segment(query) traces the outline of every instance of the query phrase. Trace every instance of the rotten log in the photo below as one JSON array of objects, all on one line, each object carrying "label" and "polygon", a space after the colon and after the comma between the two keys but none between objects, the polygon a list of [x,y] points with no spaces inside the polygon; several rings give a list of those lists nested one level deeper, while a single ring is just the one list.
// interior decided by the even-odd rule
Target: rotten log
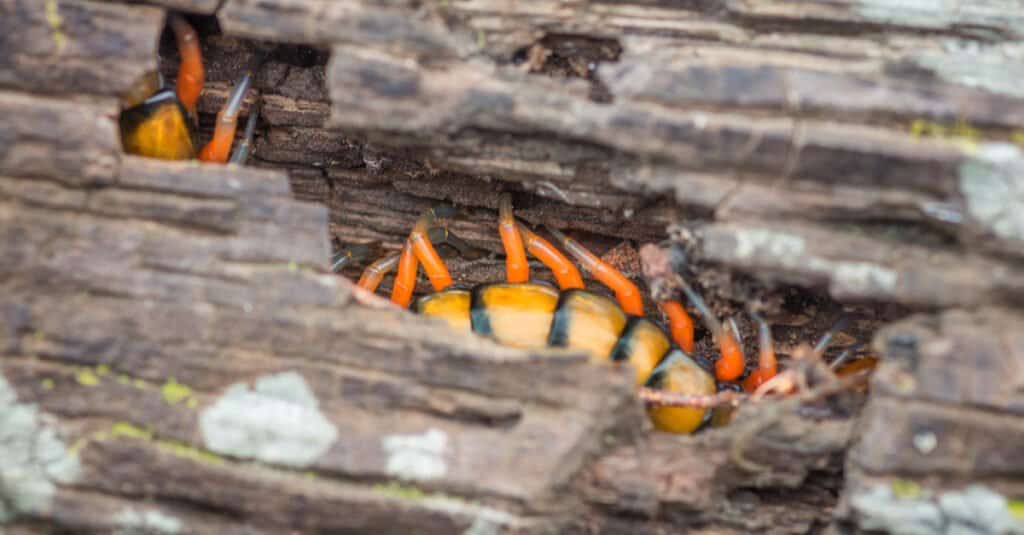
[{"label": "rotten log", "polygon": [[[959,528],[997,533],[1017,529],[1023,465],[1011,439],[1021,434],[1020,302],[1024,302],[1023,96],[1018,85],[1024,7],[1019,0],[913,5],[883,0],[650,3],[446,1],[437,3],[303,0],[164,0],[145,6],[81,0],[0,2],[0,173],[2,357],[0,361],[0,521],[10,533],[50,531],[267,532],[296,531],[728,532]],[[332,237],[346,244],[376,240],[395,250],[419,211],[442,200],[460,206],[450,228],[486,254],[480,259],[452,259],[455,278],[471,284],[501,277],[495,222],[496,190],[512,191],[524,222],[572,231],[632,276],[639,276],[636,245],[670,239],[689,254],[682,270],[724,315],[760,302],[786,349],[815,337],[843,310],[862,312],[848,338],[866,340],[876,328],[916,308],[922,315],[882,330],[873,350],[883,361],[859,424],[850,418],[858,404],[742,407],[735,425],[684,438],[649,432],[625,371],[589,365],[581,355],[509,350],[374,303],[328,271]],[[199,105],[204,135],[229,86],[257,47],[272,51],[256,82],[263,113],[253,169],[148,161],[121,155],[116,130],[117,98],[158,65],[171,80],[177,55],[161,30],[163,8],[187,10],[200,31],[210,80]]]}]

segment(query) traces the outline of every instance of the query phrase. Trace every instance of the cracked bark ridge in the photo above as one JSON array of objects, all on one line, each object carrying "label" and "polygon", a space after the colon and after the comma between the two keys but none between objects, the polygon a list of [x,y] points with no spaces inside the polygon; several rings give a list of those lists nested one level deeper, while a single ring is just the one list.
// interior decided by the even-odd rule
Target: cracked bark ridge
[{"label": "cracked bark ridge", "polygon": [[[1017,27],[995,15],[1020,3],[918,7],[892,2],[707,2],[671,7],[583,2],[542,7],[493,3],[392,4],[386,16],[404,10],[413,31],[375,33],[373,38],[328,32],[336,19],[366,30],[381,16],[373,2],[284,4],[229,0],[218,16],[228,32],[251,37],[308,40],[332,49],[326,75],[332,110],[330,125],[449,172],[499,177],[544,199],[602,210],[624,228],[635,228],[631,219],[650,220],[642,198],[652,195],[674,199],[680,209],[659,214],[665,220],[691,220],[694,214],[718,222],[704,233],[702,257],[770,279],[825,288],[836,298],[888,302],[930,308],[959,304],[1019,302],[1019,264],[1024,238],[1019,219],[1022,152],[1005,141],[1020,143],[1024,98],[1010,78],[1018,72],[1022,43]],[[593,60],[577,77],[543,76],[549,58],[572,48],[557,44],[571,41],[579,56]],[[750,253],[749,234],[761,232],[765,218],[776,223],[766,240],[778,244],[804,240],[811,247],[785,248],[788,258]],[[872,259],[856,262],[815,248],[819,240]],[[279,15],[291,21],[279,28],[251,23]],[[593,85],[601,85],[609,99],[593,100]],[[931,284],[949,285],[950,293],[927,291]],[[912,261],[894,257],[890,252],[906,248]],[[550,54],[528,53],[536,47],[550,46]],[[616,49],[616,55],[589,53],[602,48]],[[940,258],[935,267],[921,259]]]},{"label": "cracked bark ridge", "polygon": [[[649,3],[329,2],[322,0],[169,0],[150,4],[216,14],[225,36],[202,34],[211,82],[200,103],[205,127],[258,39],[281,42],[256,82],[265,106],[255,158],[263,170],[145,161],[119,154],[115,97],[155,66],[163,8],[71,0],[13,1],[2,5],[0,62],[0,165],[0,315],[0,413],[17,417],[0,431],[0,459],[31,460],[28,476],[0,483],[0,519],[11,532],[148,530],[227,533],[257,530],[606,531],[807,532],[830,521],[851,423],[749,408],[735,426],[690,439],[645,434],[628,376],[588,365],[577,355],[519,352],[448,332],[387,307],[366,307],[348,284],[323,272],[329,258],[328,231],[345,239],[399,242],[416,213],[438,200],[457,200],[468,215],[454,227],[483,250],[499,250],[492,226],[495,188],[523,190],[525,221],[640,241],[660,240],[668,223],[684,223],[699,239],[693,262],[712,261],[776,281],[826,289],[835,297],[935,308],[975,306],[919,317],[879,337],[884,357],[848,468],[837,528],[881,529],[922,510],[924,527],[1004,530],[1021,495],[1019,457],[1008,448],[1020,433],[1019,342],[1021,279],[1021,123],[1019,0],[920,6],[882,0]],[[771,471],[748,474],[735,460],[734,445]],[[496,279],[494,262],[472,266],[467,280]],[[329,202],[332,214],[292,197]],[[161,65],[173,73],[173,50]]]},{"label": "cracked bark ridge", "polygon": [[[290,529],[424,528],[439,533],[482,523],[516,531],[537,525],[536,514],[556,524],[570,509],[555,493],[598,450],[593,437],[643,423],[626,374],[589,365],[581,355],[530,355],[468,336],[458,337],[392,308],[367,309],[351,301],[348,282],[323,272],[329,257],[324,207],[292,200],[285,176],[280,172],[125,158],[108,184],[87,188],[42,177],[4,178],[5,190],[22,192],[3,201],[3,351],[4,403],[41,410],[64,455],[81,465],[72,479],[51,480],[47,475],[5,483],[3,499],[16,501],[46,480],[56,489],[9,519],[19,526],[45,520],[75,531],[106,531],[127,522],[171,522],[185,531],[230,531],[258,525],[268,532]],[[254,470],[248,460],[260,461],[265,467]],[[204,503],[198,511],[181,504]]]},{"label": "cracked bark ridge", "polygon": [[873,394],[862,416],[862,431],[848,457],[846,487],[837,513],[854,525],[867,529],[922,529],[947,534],[967,526],[984,533],[1018,533],[1024,531],[1024,522],[1014,510],[1024,492],[1020,477],[1024,469],[1018,446],[1024,438],[1024,389],[1024,340],[1018,328],[1022,320],[1018,311],[989,308],[972,311],[952,310],[937,315],[917,316],[885,328],[876,338],[875,345],[884,358],[871,386]]},{"label": "cracked bark ridge", "polygon": [[35,93],[67,96],[87,94],[109,96],[118,96],[146,74],[155,71],[157,38],[163,27],[163,10],[145,6],[128,6],[92,1],[66,0],[39,1],[29,0],[11,0],[0,5],[0,47],[4,52],[0,57],[0,87],[14,88]]},{"label": "cracked bark ridge", "polygon": [[[169,527],[186,532],[383,529],[446,532],[480,526],[504,532],[546,532],[560,528],[583,529],[583,523],[630,524],[592,493],[624,492],[602,479],[599,491],[577,482],[600,455],[619,444],[634,444],[614,453],[615,463],[636,463],[649,451],[638,431],[645,422],[625,371],[590,365],[582,355],[524,353],[469,336],[453,336],[432,323],[390,308],[364,308],[352,300],[348,282],[323,272],[329,257],[324,207],[293,200],[284,174],[276,171],[119,157],[109,180],[89,183],[39,174],[21,177],[17,144],[1,169],[5,191],[17,192],[0,203],[3,317],[0,402],[5,410],[33,411],[33,422],[47,438],[49,467],[74,462],[75,470],[45,470],[5,482],[3,498],[6,528],[30,531],[45,524],[80,532]],[[805,460],[800,453],[785,469],[797,474],[763,481],[765,487],[794,486],[807,475],[801,461],[815,465],[841,449],[845,433]],[[658,436],[663,457],[687,442]],[[752,483],[741,473],[730,483],[718,476],[719,490]],[[665,527],[678,520],[653,508],[652,521]],[[670,490],[657,490],[651,499],[669,504],[678,498]],[[100,108],[83,121],[94,123],[106,114]],[[700,521],[712,526],[721,519],[709,515]],[[718,433],[716,449],[732,436]],[[675,467],[654,462],[655,471]]]}]

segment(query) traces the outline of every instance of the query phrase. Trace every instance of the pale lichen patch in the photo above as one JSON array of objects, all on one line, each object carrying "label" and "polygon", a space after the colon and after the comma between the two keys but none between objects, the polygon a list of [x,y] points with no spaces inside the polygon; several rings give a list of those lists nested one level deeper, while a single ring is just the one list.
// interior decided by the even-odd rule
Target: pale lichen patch
[{"label": "pale lichen patch", "polygon": [[861,262],[842,262],[836,264],[833,271],[834,285],[843,289],[847,293],[862,295],[869,295],[892,292],[898,282],[898,274],[894,271],[879,265]]},{"label": "pale lichen patch", "polygon": [[946,41],[943,49],[927,49],[917,54],[914,60],[918,65],[931,71],[948,82],[984,90],[1013,97],[1024,97],[1024,87],[1018,81],[1024,77],[1024,44],[1017,43],[983,44],[973,41],[951,39]]},{"label": "pale lichen patch", "polygon": [[522,520],[505,511],[486,506],[449,497],[428,497],[423,503],[432,508],[443,511],[449,515],[472,518],[472,524],[464,531],[464,535],[487,535],[514,530],[522,525]]},{"label": "pale lichen patch", "polygon": [[960,166],[960,188],[965,200],[968,213],[973,219],[987,227],[997,236],[1007,239],[1024,240],[1024,153],[1013,144],[985,144]]},{"label": "pale lichen patch", "polygon": [[802,237],[764,229],[751,228],[735,234],[736,245],[734,254],[740,259],[747,259],[755,257],[799,258],[806,249],[806,243]]},{"label": "pale lichen patch", "polygon": [[141,512],[132,508],[124,508],[117,516],[115,520],[119,528],[117,532],[119,535],[154,534],[176,534],[182,532],[182,522],[177,518],[156,510],[149,509]]},{"label": "pale lichen patch", "polygon": [[440,478],[446,475],[448,471],[447,459],[448,435],[443,431],[432,428],[421,434],[397,434],[384,437],[382,445],[388,456],[386,467],[386,472],[390,475],[401,479],[416,480],[427,480]]},{"label": "pale lichen patch", "polygon": [[[850,500],[861,529],[884,531],[898,535],[905,534],[983,533],[1024,534],[1024,523],[1015,517],[1006,498],[1000,494],[982,485],[973,485],[962,490],[954,490],[935,495],[914,486],[914,492],[897,492],[895,481],[893,486],[876,485],[854,494]],[[906,482],[899,485],[905,488]]]},{"label": "pale lichen patch", "polygon": [[295,372],[286,372],[258,379],[252,389],[246,383],[237,383],[229,387],[224,394],[200,415],[200,425],[203,441],[207,449],[225,455],[296,467],[307,467],[327,451],[337,438],[338,432],[335,426],[320,412],[316,398],[302,376]]},{"label": "pale lichen patch", "polygon": [[852,251],[850,258],[831,258],[815,254],[806,237],[786,230],[765,228],[726,228],[712,230],[714,239],[705,239],[705,255],[712,259],[751,265],[773,265],[782,270],[796,274],[810,274],[822,281],[829,281],[832,294],[839,297],[852,296],[873,296],[890,294],[896,292],[900,279],[899,271],[878,263],[865,262],[854,258]]},{"label": "pale lichen patch", "polygon": [[78,476],[80,468],[77,456],[71,454],[52,426],[49,416],[39,410],[35,404],[18,403],[15,391],[0,374],[0,523],[22,514],[38,514],[46,512],[50,506],[58,484],[74,481]]},{"label": "pale lichen patch", "polygon": [[859,0],[858,5],[858,12],[866,19],[887,24],[934,28],[938,28],[951,24],[955,19],[958,0]]}]

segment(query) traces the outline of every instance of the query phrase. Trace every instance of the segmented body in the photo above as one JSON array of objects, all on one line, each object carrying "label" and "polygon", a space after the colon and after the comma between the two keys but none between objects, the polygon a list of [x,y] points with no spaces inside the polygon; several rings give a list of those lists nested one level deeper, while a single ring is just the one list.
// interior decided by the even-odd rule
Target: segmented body
[{"label": "segmented body", "polygon": [[[669,337],[657,324],[643,317],[627,315],[613,299],[581,289],[558,290],[544,284],[528,283],[496,283],[480,285],[472,290],[447,289],[422,297],[414,303],[413,309],[420,314],[443,319],[453,329],[472,332],[489,337],[504,345],[523,348],[560,347],[586,350],[594,362],[617,362],[630,365],[635,372],[637,386],[645,386],[686,394],[715,394],[717,387],[710,366],[707,370],[675,347]],[[680,407],[656,407],[649,410],[652,422],[658,429],[678,433],[690,433],[697,429],[709,415],[707,409]],[[674,365],[652,373],[671,354],[675,360]]]},{"label": "segmented body", "polygon": [[243,163],[248,154],[255,126],[256,113],[251,109],[245,135],[233,153],[229,154],[234,143],[238,115],[244,98],[251,84],[253,70],[258,64],[259,56],[235,85],[227,101],[218,114],[212,139],[202,147],[198,144],[196,106],[205,80],[205,76],[198,37],[195,31],[181,15],[169,16],[168,23],[175,36],[181,59],[175,90],[160,87],[160,77],[155,74],[143,77],[121,97],[123,109],[119,121],[123,148],[129,154],[168,160],[186,160],[196,158],[202,161],[224,163],[228,161]]},{"label": "segmented body", "polygon": [[173,90],[164,89],[138,104],[123,111],[120,117],[120,126],[122,142],[126,152],[147,157],[171,160],[195,159],[197,152],[197,135],[195,125],[188,112]]}]

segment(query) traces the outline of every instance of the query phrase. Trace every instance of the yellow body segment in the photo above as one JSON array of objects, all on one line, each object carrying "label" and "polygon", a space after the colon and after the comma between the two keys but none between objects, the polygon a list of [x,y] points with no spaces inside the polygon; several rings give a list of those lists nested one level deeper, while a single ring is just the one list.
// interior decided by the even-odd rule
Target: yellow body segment
[{"label": "yellow body segment", "polygon": [[621,354],[615,355],[616,359],[626,361],[635,371],[635,380],[638,387],[644,384],[663,356],[667,354],[671,346],[671,341],[659,327],[645,319],[634,324],[628,333],[628,339],[624,343]]},{"label": "yellow body segment", "polygon": [[[548,286],[529,283],[513,284],[489,284],[477,289],[473,298],[474,330],[482,334],[490,335],[500,344],[522,348],[538,348],[546,346],[550,327],[559,296],[558,291]],[[487,327],[477,327],[485,323]]]},{"label": "yellow body segment", "polygon": [[171,160],[193,159],[196,154],[193,128],[187,113],[172,93],[164,92],[122,113],[120,121],[122,142],[125,152],[148,157]]},{"label": "yellow body segment", "polygon": [[470,307],[471,299],[470,292],[463,290],[447,290],[426,296],[417,302],[417,311],[424,316],[436,317],[445,320],[451,328],[458,331],[471,332]]},{"label": "yellow body segment", "polygon": [[[716,393],[716,384],[714,378],[689,357],[682,355],[671,367],[656,375],[650,386],[669,392],[684,394],[694,394],[711,395]],[[652,407],[647,410],[654,426],[659,430],[672,433],[692,433],[703,423],[708,409],[677,407]]]},{"label": "yellow body segment", "polygon": [[588,350],[592,361],[605,362],[609,359],[627,323],[627,317],[615,301],[604,296],[580,290],[570,290],[563,295],[558,312],[559,316],[552,326],[551,345]]}]

